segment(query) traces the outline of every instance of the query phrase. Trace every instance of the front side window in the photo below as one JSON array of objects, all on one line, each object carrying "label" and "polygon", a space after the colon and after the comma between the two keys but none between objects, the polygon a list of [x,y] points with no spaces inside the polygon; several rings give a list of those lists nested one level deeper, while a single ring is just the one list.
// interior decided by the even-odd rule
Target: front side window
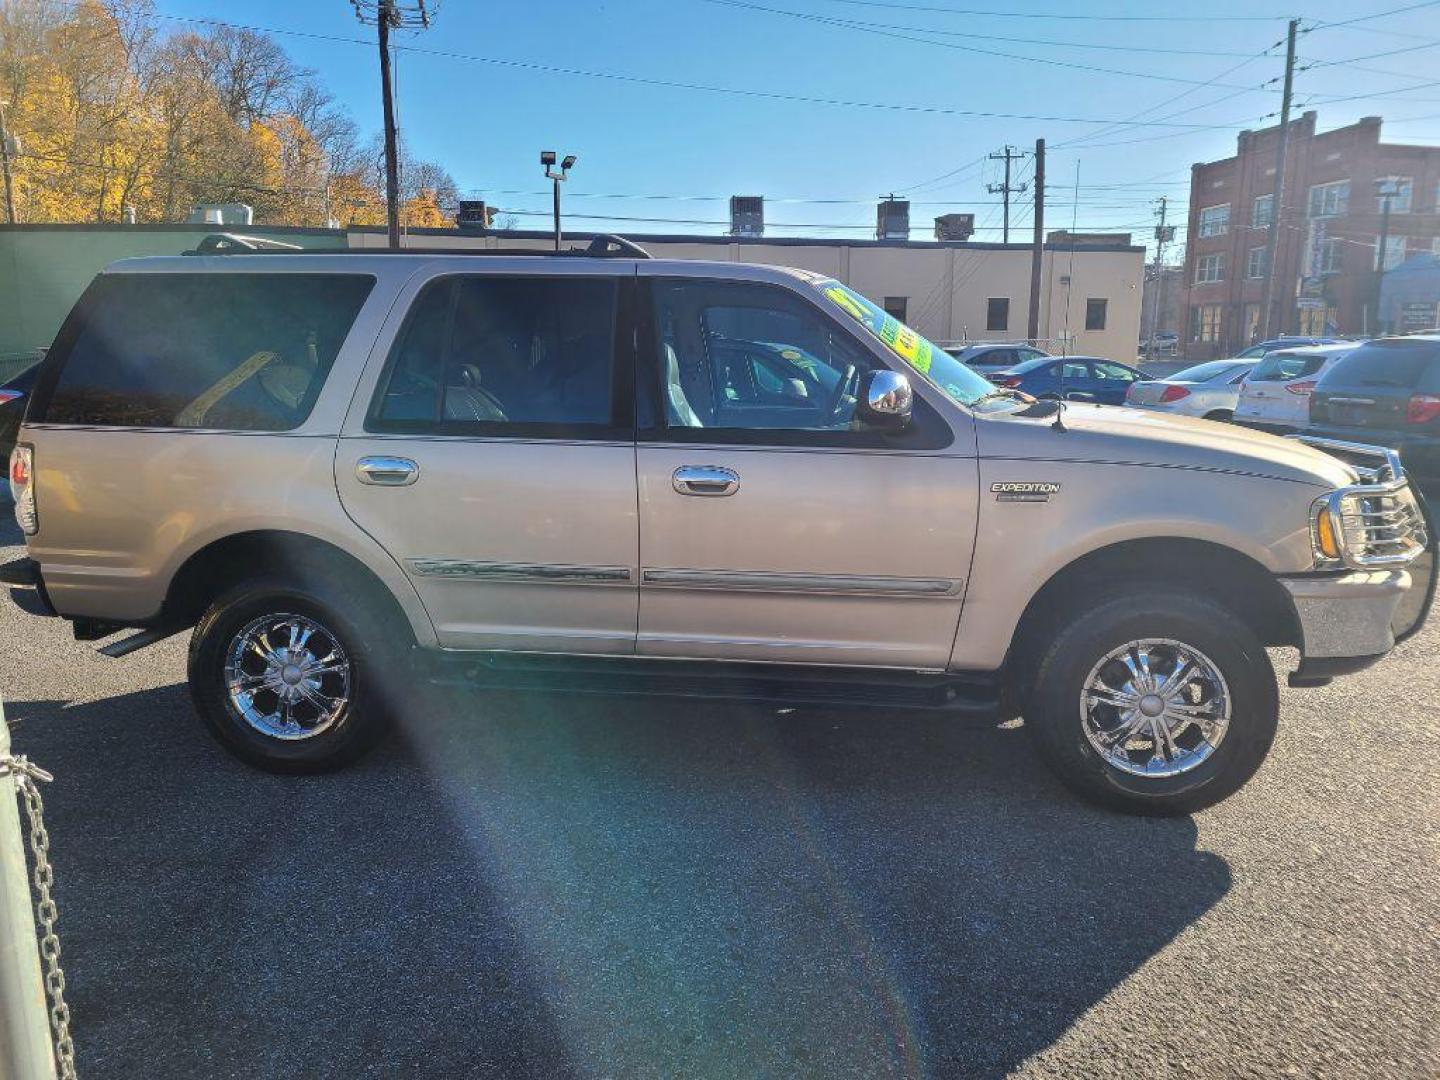
[{"label": "front side window", "polygon": [[1106,328],[1108,300],[1101,298],[1087,298],[1085,325],[1086,331],[1100,331]]},{"label": "front side window", "polygon": [[296,428],[308,417],[332,364],[375,280],[368,275],[272,273],[148,274],[103,274],[88,290],[55,353],[58,373],[49,389],[38,394],[31,418],[48,422],[110,426],[282,431]]},{"label": "front side window", "polygon": [[620,425],[614,414],[614,356],[616,285],[612,279],[591,277],[557,278],[460,275],[433,280],[419,295],[397,340],[367,426],[372,430],[487,435],[601,435]]},{"label": "front side window", "polygon": [[1225,258],[1224,254],[1211,254],[1197,257],[1195,281],[1198,284],[1217,282],[1224,280]]},{"label": "front side window", "polygon": [[676,280],[655,283],[656,342],[662,377],[661,392],[667,427],[732,430],[849,431],[854,420],[861,377],[875,366],[870,356],[799,299],[776,287],[726,282]]},{"label": "front side window", "polygon": [[1345,180],[1312,186],[1309,191],[1309,202],[1308,209],[1310,217],[1326,217],[1343,215],[1348,211],[1349,181]]},{"label": "front side window", "polygon": [[1008,331],[1009,298],[988,298],[987,303],[986,331]]},{"label": "front side window", "polygon": [[1199,236],[1203,238],[1224,235],[1228,230],[1230,215],[1230,204],[1224,204],[1201,209],[1199,216]]},{"label": "front side window", "polygon": [[1093,366],[1095,377],[1101,380],[1110,380],[1125,383],[1130,383],[1136,380],[1135,374],[1121,365],[1103,361],[1094,361]]}]

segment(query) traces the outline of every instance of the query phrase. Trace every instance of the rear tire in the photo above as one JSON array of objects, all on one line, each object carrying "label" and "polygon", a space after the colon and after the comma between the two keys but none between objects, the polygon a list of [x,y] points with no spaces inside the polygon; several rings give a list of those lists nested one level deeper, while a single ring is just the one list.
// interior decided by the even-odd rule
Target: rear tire
[{"label": "rear tire", "polygon": [[1204,415],[1203,419],[1224,422],[1228,422],[1232,420],[1233,416],[1232,410],[1219,409],[1221,410],[1214,410]]},{"label": "rear tire", "polygon": [[381,739],[390,725],[383,695],[400,670],[392,661],[397,652],[383,630],[383,621],[356,606],[356,600],[332,598],[328,588],[265,575],[238,584],[217,598],[197,623],[190,642],[188,676],[193,705],[212,735],[231,753],[252,766],[279,773],[315,773],[339,768],[361,756]]},{"label": "rear tire", "polygon": [[[1108,593],[1071,606],[1055,621],[1048,646],[1040,650],[1024,721],[1042,758],[1062,782],[1089,800],[1130,813],[1161,816],[1188,814],[1215,804],[1239,789],[1257,771],[1272,745],[1278,721],[1278,694],[1273,667],[1261,642],[1240,617],[1216,603],[1195,593],[1130,586],[1121,594]],[[1146,662],[1139,665],[1148,679],[1134,674],[1138,652],[1126,646],[1144,648]],[[1177,690],[1165,684],[1172,675],[1182,682]]]}]

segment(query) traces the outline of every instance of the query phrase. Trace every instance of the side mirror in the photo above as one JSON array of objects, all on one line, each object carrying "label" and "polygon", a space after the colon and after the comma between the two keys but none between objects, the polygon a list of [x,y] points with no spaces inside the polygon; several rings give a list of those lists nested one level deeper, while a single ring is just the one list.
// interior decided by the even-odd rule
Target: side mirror
[{"label": "side mirror", "polygon": [[877,369],[867,373],[862,380],[856,408],[858,418],[867,425],[891,431],[901,431],[911,423],[913,404],[913,392],[908,376],[888,369]]}]

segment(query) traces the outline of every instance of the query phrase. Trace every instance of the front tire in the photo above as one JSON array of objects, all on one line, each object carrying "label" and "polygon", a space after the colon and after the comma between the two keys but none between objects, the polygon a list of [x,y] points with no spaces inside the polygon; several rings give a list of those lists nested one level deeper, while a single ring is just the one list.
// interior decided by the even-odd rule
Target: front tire
[{"label": "front tire", "polygon": [[332,770],[355,760],[379,741],[388,727],[379,680],[385,671],[378,622],[350,612],[319,590],[278,578],[260,578],[236,586],[216,599],[197,624],[191,639],[188,669],[190,691],[195,708],[214,737],[235,756],[256,767],[277,773],[308,773]]},{"label": "front tire", "polygon": [[1215,804],[1239,789],[1258,770],[1274,740],[1278,719],[1278,695],[1274,671],[1263,645],[1241,619],[1219,604],[1189,592],[1131,588],[1124,593],[1070,606],[1056,622],[1049,645],[1042,650],[1025,711],[1025,723],[1043,759],[1064,783],[1089,800],[1130,813],[1165,816],[1191,813]]}]

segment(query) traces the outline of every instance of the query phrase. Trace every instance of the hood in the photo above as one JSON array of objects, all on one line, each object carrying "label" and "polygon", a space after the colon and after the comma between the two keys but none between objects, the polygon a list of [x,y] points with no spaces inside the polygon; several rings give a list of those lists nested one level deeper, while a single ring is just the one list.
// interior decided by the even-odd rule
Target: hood
[{"label": "hood", "polygon": [[976,426],[981,457],[1008,457],[1149,465],[1246,474],[1317,485],[1329,489],[1354,483],[1358,477],[1346,462],[1295,440],[1234,425],[1138,409],[1071,403],[1063,414],[1064,432],[1053,430],[1053,418],[1025,419],[1011,414],[985,418]]}]

